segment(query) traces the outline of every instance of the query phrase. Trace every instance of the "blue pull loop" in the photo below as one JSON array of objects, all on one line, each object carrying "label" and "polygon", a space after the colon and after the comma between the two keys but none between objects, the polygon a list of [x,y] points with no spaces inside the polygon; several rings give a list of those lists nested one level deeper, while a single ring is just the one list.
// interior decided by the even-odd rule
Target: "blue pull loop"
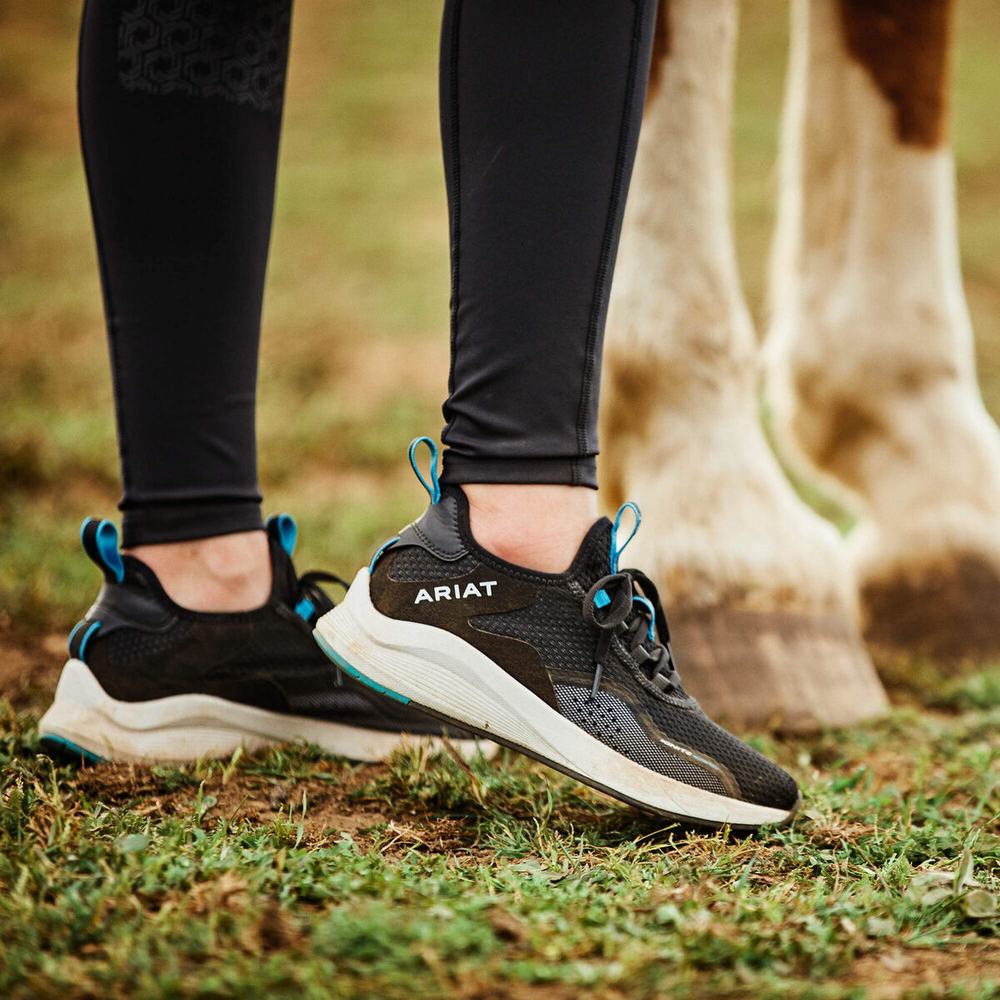
[{"label": "blue pull loop", "polygon": [[100,567],[109,581],[121,583],[125,576],[124,566],[119,549],[117,528],[109,519],[98,521],[93,518],[85,518],[81,525],[80,534],[82,546],[93,562]]},{"label": "blue pull loop", "polygon": [[[437,504],[441,498],[441,490],[437,471],[438,459],[438,448],[434,441],[425,435],[414,439],[410,444],[408,451],[410,464],[417,478],[429,495],[432,504]],[[417,448],[422,444],[426,445],[430,455],[430,483],[423,475],[417,465],[416,454]]]},{"label": "blue pull loop", "polygon": [[642,595],[633,595],[633,603],[637,602],[643,605],[649,611],[649,624],[647,633],[648,641],[655,641],[655,626],[656,614],[655,609],[651,601]]},{"label": "blue pull loop", "polygon": [[267,521],[267,527],[269,532],[273,533],[288,556],[293,557],[297,542],[298,532],[297,524],[293,516],[286,512],[270,516]]},{"label": "blue pull loop", "polygon": [[[619,562],[622,553],[637,532],[641,522],[641,512],[637,504],[632,501],[626,501],[618,510],[614,520],[611,535],[610,569],[612,573],[617,573],[619,569]],[[623,542],[619,546],[618,538],[622,520],[626,511],[631,511],[634,517],[634,524],[630,532]]]}]

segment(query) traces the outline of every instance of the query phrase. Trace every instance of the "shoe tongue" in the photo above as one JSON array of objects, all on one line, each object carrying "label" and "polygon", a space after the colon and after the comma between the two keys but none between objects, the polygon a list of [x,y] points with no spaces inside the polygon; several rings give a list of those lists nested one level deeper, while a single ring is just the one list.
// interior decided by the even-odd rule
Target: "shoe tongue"
[{"label": "shoe tongue", "polygon": [[582,542],[569,571],[569,576],[587,591],[598,580],[610,573],[610,552],[612,525],[608,518],[602,517],[592,525]]}]

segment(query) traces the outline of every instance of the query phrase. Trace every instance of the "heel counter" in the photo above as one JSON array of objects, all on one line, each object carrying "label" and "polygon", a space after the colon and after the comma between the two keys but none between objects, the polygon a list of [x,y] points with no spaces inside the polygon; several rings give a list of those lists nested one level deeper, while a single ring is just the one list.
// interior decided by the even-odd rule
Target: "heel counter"
[{"label": "heel counter", "polygon": [[460,528],[459,504],[457,496],[452,492],[447,492],[438,503],[430,505],[421,517],[406,527],[400,534],[398,547],[417,546],[446,562],[454,562],[466,556],[469,550],[462,536]]}]

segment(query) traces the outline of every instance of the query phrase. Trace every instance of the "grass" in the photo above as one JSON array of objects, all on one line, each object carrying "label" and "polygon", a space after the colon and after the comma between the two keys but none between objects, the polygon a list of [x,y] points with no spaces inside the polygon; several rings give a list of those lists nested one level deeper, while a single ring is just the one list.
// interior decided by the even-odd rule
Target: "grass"
[{"label": "grass", "polygon": [[105,766],[80,771],[37,755],[33,713],[7,715],[1,750],[0,886],[1,995],[17,998],[58,996],[557,997],[590,994],[609,997],[706,996],[813,997],[909,996],[986,998],[1000,995],[997,900],[1000,888],[999,675],[988,699],[959,683],[947,712],[900,708],[887,721],[861,730],[784,743],[757,742],[800,776],[808,791],[803,815],[793,827],[750,839],[690,834],[641,816],[515,755],[467,766],[419,749],[399,754],[386,766],[350,766],[301,746],[185,768]]},{"label": "grass", "polygon": [[[163,996],[556,998],[573,997],[1000,997],[1000,922],[988,912],[1000,888],[1000,671],[944,679],[931,664],[885,664],[896,708],[881,724],[805,740],[755,739],[795,773],[806,791],[805,811],[792,828],[745,841],[666,828],[511,754],[466,770],[448,756],[403,755],[384,767],[352,767],[300,746],[189,768],[70,767],[39,755],[35,727],[59,672],[67,631],[93,597],[97,575],[78,551],[77,526],[84,515],[110,513],[117,499],[117,455],[98,284],[73,116],[76,0],[39,0],[0,8],[0,407],[0,996],[13,998]],[[261,468],[269,509],[291,509],[302,523],[303,562],[349,573],[378,542],[419,512],[420,496],[400,455],[414,433],[436,431],[447,368],[447,240],[437,135],[435,61],[438,3],[343,0],[298,5],[265,319],[260,396]],[[957,68],[955,129],[963,260],[986,403],[1000,414],[1000,141],[993,100],[1000,13],[991,0],[962,0]],[[761,326],[787,13],[781,0],[744,3],[734,137],[736,231],[748,300]]]}]

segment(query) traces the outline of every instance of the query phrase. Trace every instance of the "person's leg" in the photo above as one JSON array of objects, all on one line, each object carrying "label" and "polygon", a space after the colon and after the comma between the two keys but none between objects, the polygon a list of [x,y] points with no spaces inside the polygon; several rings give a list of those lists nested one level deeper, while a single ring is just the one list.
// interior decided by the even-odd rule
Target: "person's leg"
[{"label": "person's leg", "polygon": [[[638,529],[639,509],[627,504],[612,523],[595,517],[596,391],[608,290],[641,115],[656,11],[652,0],[447,0],[442,51],[442,120],[450,202],[453,272],[453,368],[446,414],[444,487],[437,479],[435,445],[425,438],[411,444],[410,461],[431,497],[427,512],[380,548],[352,584],[344,601],[317,621],[315,637],[334,663],[381,694],[506,744],[624,800],[672,818],[745,827],[789,820],[797,807],[799,790],[788,775],[710,721],[682,688],[669,647],[669,631],[655,587],[644,573],[619,566],[631,510]],[[421,474],[417,445],[430,444],[431,476]]]},{"label": "person's leg", "polygon": [[112,359],[123,482],[123,545],[156,570],[169,593],[186,606],[208,610],[234,610],[262,605],[269,592],[270,561],[262,527],[256,465],[254,404],[261,304],[271,221],[289,35],[291,0],[87,0],[80,44],[79,104],[81,134],[96,232]]},{"label": "person's leg", "polygon": [[[124,554],[112,522],[87,519],[80,534],[84,549],[105,578],[100,594],[68,636],[69,653],[52,704],[38,724],[41,742],[80,757],[153,762],[230,756],[238,748],[304,740],[353,759],[381,760],[414,735],[433,738],[445,731],[441,723],[397,704],[387,704],[331,667],[312,639],[313,624],[334,604],[320,583],[337,581],[328,573],[298,574],[293,564],[296,524],[285,514],[261,523],[254,444],[254,394],[261,299],[270,227],[291,0],[90,0],[85,10],[80,55],[80,113],[111,342],[124,481]],[[452,725],[447,730],[466,755],[484,747]]]},{"label": "person's leg", "polygon": [[656,16],[656,0],[587,0],[578,3],[447,0],[441,48],[441,117],[451,229],[452,277],[452,363],[444,433],[444,482],[463,485],[471,504],[473,530],[488,548],[515,561],[552,571],[564,570],[596,514],[597,402],[604,323],[623,210],[639,132]]}]

